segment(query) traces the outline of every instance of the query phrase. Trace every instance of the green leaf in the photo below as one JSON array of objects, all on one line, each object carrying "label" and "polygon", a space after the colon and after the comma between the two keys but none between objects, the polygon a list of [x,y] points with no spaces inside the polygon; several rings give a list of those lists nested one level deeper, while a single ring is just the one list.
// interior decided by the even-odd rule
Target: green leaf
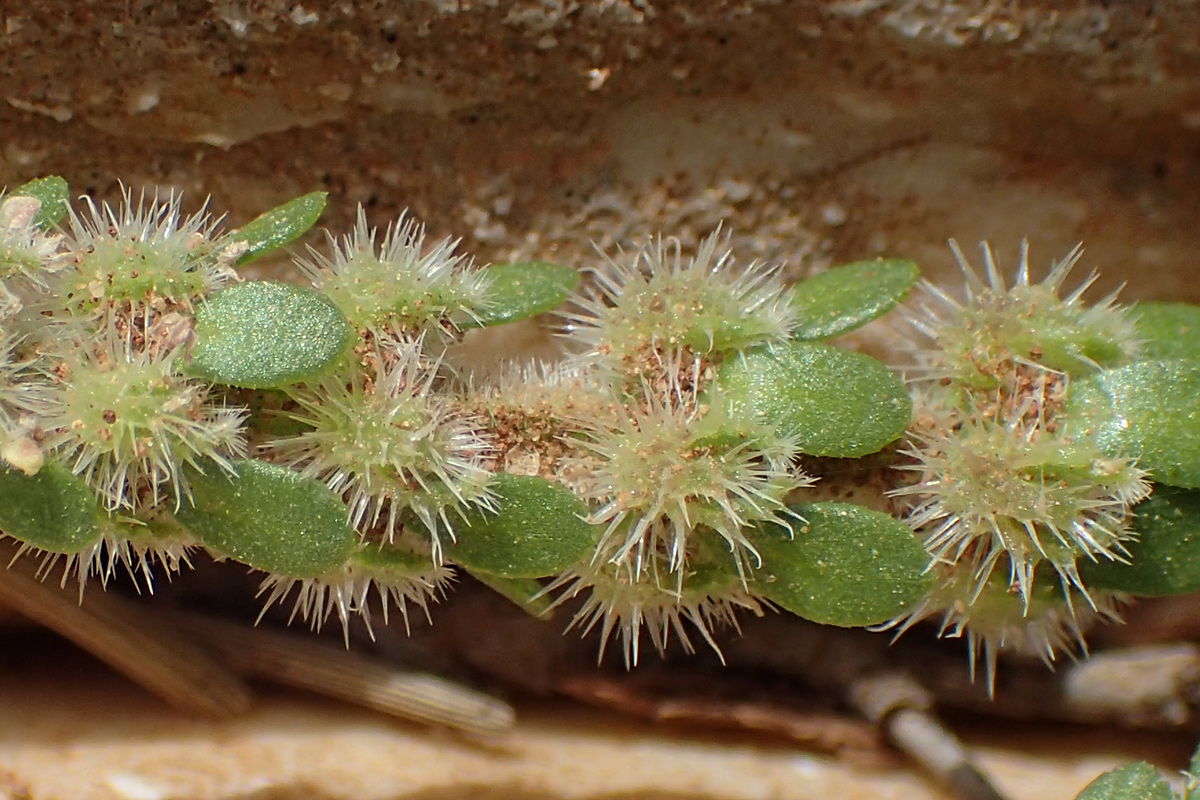
[{"label": "green leaf", "polygon": [[1139,356],[1140,360],[1185,358],[1200,359],[1200,306],[1182,303],[1145,302],[1136,304],[1130,311],[1136,319],[1137,332],[1144,341]]},{"label": "green leaf", "polygon": [[911,402],[902,381],[880,362],[868,356],[822,344],[797,342],[752,350],[723,364],[718,373],[716,399],[722,404],[728,424],[740,429],[762,424],[774,425],[781,435],[797,435],[800,452],[815,456],[856,457],[876,452],[903,434],[911,415]]},{"label": "green leaf", "polygon": [[1074,800],[1174,800],[1174,795],[1169,785],[1155,767],[1144,761],[1124,765],[1103,774],[1093,781],[1077,796]]},{"label": "green leaf", "polygon": [[817,502],[792,507],[805,521],[795,524],[794,537],[780,526],[768,526],[750,531],[751,540],[762,557],[763,565],[754,575],[754,590],[790,612],[819,623],[848,627],[881,624],[915,604],[930,589],[934,576],[927,572],[929,557],[909,527],[887,514],[848,503]]},{"label": "green leaf", "polygon": [[1144,596],[1159,596],[1184,594],[1200,590],[1200,560],[1195,557],[1200,548],[1200,491],[1180,489],[1158,484],[1150,498],[1135,506],[1131,529],[1140,536],[1137,540],[1126,543],[1130,564],[1103,559],[1096,562],[1082,560],[1078,568],[1084,584],[1091,587],[1121,591]]},{"label": "green leaf", "polygon": [[542,584],[535,579],[525,578],[521,579],[505,578],[481,572],[471,572],[472,577],[507,599],[535,618],[548,619],[553,616],[553,601],[544,591]]},{"label": "green leaf", "polygon": [[249,248],[236,260],[239,266],[250,262],[297,239],[314,226],[326,206],[327,193],[323,192],[312,192],[289,201],[256,217],[242,228],[229,234],[227,238],[234,242],[246,242]]},{"label": "green leaf", "polygon": [[1196,800],[1198,791],[1200,791],[1200,746],[1198,746],[1191,757],[1187,772],[1183,775],[1184,783],[1183,790],[1181,796],[1181,800]]},{"label": "green leaf", "polygon": [[8,467],[0,467],[0,530],[19,541],[48,552],[69,554],[78,552],[94,543],[100,535],[106,517],[91,489],[66,467],[56,461],[48,461],[32,476]]},{"label": "green leaf", "polygon": [[180,508],[176,515],[179,522],[213,552],[266,572],[301,579],[319,577],[333,569],[343,566],[356,546],[356,534],[347,522],[347,509],[340,497],[320,483],[279,465],[253,460],[235,461],[236,475],[229,475],[213,465],[204,473],[195,471],[188,474],[194,504]]},{"label": "green leaf", "polygon": [[478,321],[465,325],[494,326],[513,322],[552,310],[568,298],[579,281],[579,273],[570,267],[547,262],[517,262],[491,265],[484,270],[490,281],[487,306],[478,313]]},{"label": "green leaf", "polygon": [[1200,391],[1200,361],[1182,360],[1141,361],[1072,382],[1069,386],[1064,413],[1072,424],[1072,430],[1094,436],[1099,447],[1111,457],[1137,457],[1139,466],[1149,472],[1157,482],[1190,488],[1200,488]]},{"label": "green leaf", "polygon": [[508,578],[538,578],[560,572],[588,557],[597,539],[597,529],[583,520],[587,513],[586,505],[565,488],[539,477],[499,473],[488,486],[495,494],[496,512],[478,511],[467,515],[465,524],[455,526],[456,541],[445,549],[447,560],[460,564],[471,571]]},{"label": "green leaf", "polygon": [[195,341],[188,370],[190,374],[228,385],[256,389],[277,388],[316,378],[334,364],[350,345],[354,331],[336,306],[324,296],[308,288],[268,281],[238,283],[212,296],[196,310]]},{"label": "green leaf", "polygon": [[880,316],[896,305],[919,278],[919,269],[914,262],[896,259],[880,259],[853,263],[831,269],[795,285],[792,293],[791,306],[798,313],[799,323],[791,332],[793,338],[803,340],[825,339],[855,329]]},{"label": "green leaf", "polygon": [[12,196],[26,196],[36,198],[41,204],[33,220],[34,224],[45,230],[52,228],[66,213],[69,200],[69,191],[67,182],[59,176],[49,176],[33,180],[21,186],[12,192]]}]

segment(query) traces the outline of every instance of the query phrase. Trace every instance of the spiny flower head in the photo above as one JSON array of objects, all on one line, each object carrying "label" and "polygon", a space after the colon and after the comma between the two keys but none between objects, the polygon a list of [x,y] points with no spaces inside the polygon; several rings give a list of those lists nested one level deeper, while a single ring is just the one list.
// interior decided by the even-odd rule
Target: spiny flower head
[{"label": "spiny flower head", "polygon": [[600,362],[635,379],[645,375],[647,362],[671,352],[685,349],[701,355],[746,349],[756,345],[785,339],[796,317],[788,301],[788,294],[775,269],[756,262],[739,271],[732,268],[733,254],[726,247],[729,238],[718,230],[702,241],[694,258],[684,260],[678,240],[653,239],[629,259],[606,259],[610,272],[596,272],[594,293],[576,299],[580,310],[565,314],[571,335],[588,347],[582,357]]},{"label": "spiny flower head", "polygon": [[966,297],[963,303],[929,282],[922,283],[928,302],[910,318],[914,326],[933,341],[933,347],[915,352],[923,377],[933,379],[947,378],[968,386],[992,388],[1007,380],[1014,364],[1038,365],[1072,374],[1083,374],[1105,366],[1113,366],[1131,358],[1139,348],[1132,320],[1115,303],[1115,293],[1093,305],[1084,304],[1082,296],[1095,280],[1095,273],[1064,299],[1059,296],[1063,283],[1083,252],[1078,245],[1062,260],[1053,264],[1046,278],[1038,284],[1030,281],[1027,244],[1023,245],[1016,280],[1010,288],[1002,276],[989,246],[983,244],[987,273],[986,283],[972,267],[954,241],[950,242],[966,282]]},{"label": "spiny flower head", "polygon": [[297,592],[289,622],[298,617],[319,631],[326,620],[335,612],[348,641],[351,618],[358,614],[373,638],[370,601],[373,593],[378,599],[384,623],[388,624],[390,609],[393,605],[401,614],[407,632],[409,624],[408,609],[414,605],[429,619],[428,605],[443,597],[453,579],[453,571],[449,566],[433,564],[427,547],[410,535],[405,537],[404,546],[365,546],[353,555],[344,567],[328,575],[313,579],[297,579],[280,575],[269,575],[260,587],[259,596],[266,595],[263,614],[273,605],[283,601],[295,588]]},{"label": "spiny flower head", "polygon": [[161,508],[147,508],[137,517],[124,514],[112,514],[100,525],[94,541],[81,549],[70,552],[45,551],[25,543],[20,544],[13,558],[29,555],[39,560],[36,575],[43,580],[61,567],[60,584],[63,588],[72,577],[78,581],[81,600],[88,581],[94,578],[104,586],[119,572],[126,572],[138,589],[153,593],[155,577],[164,574],[168,579],[190,565],[189,552],[195,545],[193,539]]},{"label": "spiny flower head", "polygon": [[[1011,399],[998,392],[980,406],[985,413],[974,415],[959,408],[929,405],[937,393],[918,394],[917,426],[906,452],[914,461],[907,468],[919,476],[918,482],[892,491],[893,496],[912,499],[906,521],[925,538],[925,547],[935,559],[951,563],[967,557],[977,559],[977,581],[989,581],[993,567],[1002,560],[1010,564],[1009,580],[1021,598],[1032,598],[1034,573],[1039,564],[1047,561],[1064,579],[1084,592],[1076,566],[1078,559],[1123,559],[1125,552],[1122,542],[1133,536],[1127,526],[1131,507],[1149,495],[1150,487],[1145,474],[1129,459],[1106,457],[1092,439],[1048,422],[1040,413],[1030,413],[1028,404],[1014,407]],[[937,422],[920,428],[920,420]]]},{"label": "spiny flower head", "polygon": [[17,313],[21,306],[20,293],[27,288],[48,289],[46,277],[67,265],[60,248],[63,237],[60,233],[48,234],[34,222],[41,203],[36,198],[25,196],[4,197],[0,192],[0,318]]},{"label": "spiny flower head", "polygon": [[405,511],[416,515],[432,538],[434,559],[441,562],[440,529],[454,536],[449,511],[489,503],[487,487],[489,473],[482,467],[491,450],[491,441],[481,433],[483,426],[474,416],[455,408],[448,399],[432,391],[440,363],[424,357],[421,340],[401,343],[372,357],[372,373],[332,374],[317,384],[290,391],[300,409],[290,416],[305,429],[297,436],[271,441],[264,446],[275,460],[298,469],[303,475],[324,481],[333,491],[347,497],[350,524],[365,536],[378,529],[384,541],[391,541],[399,531]]},{"label": "spiny flower head", "polygon": [[295,262],[318,290],[331,299],[356,329],[373,331],[376,336],[399,329],[411,337],[430,329],[449,335],[476,318],[487,303],[488,279],[484,271],[472,269],[467,257],[453,253],[458,241],[445,239],[426,249],[424,227],[403,214],[387,228],[380,246],[376,247],[377,229],[368,226],[364,210],[360,205],[354,232],[341,238],[329,235],[330,257],[309,247],[310,258]]},{"label": "spiny flower head", "polygon": [[82,198],[87,210],[83,215],[68,207],[70,234],[67,244],[75,269],[65,275],[57,292],[70,311],[85,316],[119,307],[127,308],[134,316],[147,307],[162,312],[191,307],[197,299],[206,296],[237,277],[232,264],[245,249],[234,244],[223,247],[213,237],[218,220],[211,219],[204,208],[190,217],[182,217],[181,197],[172,191],[164,202],[141,191],[135,202],[131,189],[123,189],[123,202],[117,210],[105,202],[99,206],[89,197]]},{"label": "spiny flower head", "polygon": [[49,447],[61,455],[70,468],[94,487],[108,510],[152,508],[171,495],[176,507],[189,495],[184,466],[198,467],[202,461],[212,461],[225,470],[233,470],[229,458],[244,455],[245,447],[241,431],[245,410],[209,404],[205,385],[179,376],[174,368],[178,351],[155,355],[135,351],[125,339],[108,335],[94,349],[81,345],[58,367],[59,383],[53,388],[54,409],[44,420]]},{"label": "spiny flower head", "polygon": [[911,321],[931,339],[933,347],[916,353],[922,367],[907,452],[917,481],[892,493],[911,502],[906,520],[923,538],[932,557],[948,564],[970,561],[977,587],[991,581],[997,564],[1009,565],[1008,584],[1022,601],[1033,602],[1035,576],[1043,564],[1053,568],[1061,581],[1087,596],[1077,569],[1078,559],[1124,559],[1131,507],[1150,494],[1146,475],[1132,459],[1108,457],[1086,430],[1075,430],[1062,414],[1071,374],[1084,373],[1131,358],[1137,346],[1129,319],[1107,299],[1090,308],[1080,300],[1091,279],[1064,300],[1057,293],[1081,251],[1077,247],[1039,284],[1030,283],[1026,248],[1013,287],[1008,287],[986,245],[987,283],[977,276],[955,244],[951,243],[966,279],[966,302],[962,305],[937,288],[925,287],[941,308],[926,308]]},{"label": "spiny flower head", "polygon": [[554,605],[561,605],[583,594],[584,598],[568,629],[579,628],[585,636],[599,625],[600,641],[598,661],[602,661],[610,638],[620,638],[626,669],[638,665],[643,630],[660,655],[664,654],[673,632],[687,653],[694,652],[685,622],[720,656],[721,652],[713,636],[714,628],[725,625],[737,630],[736,612],[741,609],[761,616],[761,607],[736,574],[711,563],[701,563],[695,558],[684,575],[663,580],[667,565],[658,553],[651,566],[638,576],[622,565],[602,560],[563,574],[547,587],[546,592],[559,592]]},{"label": "spiny flower head", "polygon": [[756,552],[743,533],[745,526],[757,522],[774,522],[790,528],[784,497],[792,490],[812,482],[793,465],[798,454],[794,441],[765,429],[756,436],[730,436],[718,433],[717,412],[702,406],[689,409],[669,406],[650,392],[644,392],[641,404],[630,404],[616,429],[594,431],[583,446],[592,453],[585,464],[595,471],[592,482],[582,493],[595,509],[588,521],[605,526],[601,548],[614,541],[620,542],[611,560],[630,567],[639,576],[650,553],[665,547],[670,571],[681,570],[690,539],[701,526],[716,533],[734,553],[740,569],[749,557],[757,560]]},{"label": "spiny flower head", "polygon": [[23,341],[19,336],[0,330],[0,438],[7,440],[11,437],[25,435],[41,425],[42,418],[53,410],[50,369],[47,362],[34,354],[27,356],[21,352]]},{"label": "spiny flower head", "polygon": [[1087,653],[1084,630],[1097,620],[1120,621],[1118,610],[1122,597],[1118,594],[1094,592],[1085,598],[1066,582],[1042,581],[1027,598],[1017,596],[1004,578],[993,577],[981,583],[976,578],[977,569],[967,560],[954,565],[941,564],[936,567],[938,579],[930,593],[916,608],[879,628],[896,630],[898,636],[921,620],[940,617],[940,636],[966,639],[972,678],[982,657],[989,689],[993,691],[998,656],[1002,651],[1038,657],[1051,666],[1061,652],[1073,656]]}]

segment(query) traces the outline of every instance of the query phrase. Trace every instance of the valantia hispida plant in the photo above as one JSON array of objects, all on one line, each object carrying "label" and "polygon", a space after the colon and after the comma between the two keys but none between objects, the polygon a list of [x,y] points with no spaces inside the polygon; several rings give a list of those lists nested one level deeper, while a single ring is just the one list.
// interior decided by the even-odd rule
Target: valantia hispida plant
[{"label": "valantia hispida plant", "polygon": [[[117,567],[133,569],[148,583],[156,568],[179,569],[196,547],[263,572],[266,603],[287,602],[313,625],[367,613],[371,597],[402,613],[429,608],[465,572],[522,604],[572,606],[572,627],[618,642],[632,666],[645,640],[656,649],[716,640],[712,629],[773,606],[828,625],[905,626],[930,615],[988,649],[1004,643],[1054,656],[1090,617],[1110,616],[1121,593],[1173,593],[1198,587],[1200,573],[1181,557],[1197,534],[1200,431],[1184,398],[1200,387],[1200,330],[1193,307],[1092,305],[1064,285],[1076,253],[1034,280],[1024,259],[1011,287],[988,252],[986,280],[964,264],[965,297],[924,283],[909,316],[918,333],[895,357],[911,383],[880,361],[828,341],[878,317],[902,301],[919,277],[915,264],[898,260],[857,261],[788,286],[772,265],[739,263],[718,230],[689,254],[673,239],[655,239],[587,266],[532,262],[479,266],[405,216],[379,229],[360,211],[353,230],[307,251],[286,281],[243,281],[236,268],[294,240],[317,222],[325,196],[305,195],[230,230],[202,209],[187,215],[180,196],[126,191],[119,206],[69,201],[64,181],[45,177],[0,197],[0,531],[68,576],[107,578]],[[456,373],[449,348],[470,330],[506,324],[557,309],[563,354],[552,364],[514,360],[485,376]],[[838,499],[864,476],[891,489],[901,518]]]}]

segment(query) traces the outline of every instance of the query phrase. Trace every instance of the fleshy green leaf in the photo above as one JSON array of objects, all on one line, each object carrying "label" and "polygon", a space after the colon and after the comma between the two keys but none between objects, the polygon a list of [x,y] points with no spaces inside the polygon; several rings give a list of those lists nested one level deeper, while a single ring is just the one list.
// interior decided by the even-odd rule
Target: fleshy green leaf
[{"label": "fleshy green leaf", "polygon": [[33,220],[34,224],[45,230],[54,226],[66,213],[69,200],[69,190],[67,182],[59,176],[49,176],[33,180],[21,186],[12,192],[12,196],[26,196],[36,198],[41,204]]},{"label": "fleshy green leaf", "polygon": [[1105,773],[1093,781],[1077,796],[1075,800],[1174,800],[1174,795],[1170,787],[1156,768],[1145,762],[1137,762],[1122,766]]},{"label": "fleshy green leaf", "polygon": [[1200,361],[1180,359],[1176,360],[1141,361],[1075,381],[1069,385],[1065,413],[1077,430],[1093,434],[1100,448],[1110,456],[1138,456],[1138,465],[1149,472],[1157,482],[1190,488],[1200,488],[1200,391]]},{"label": "fleshy green leaf", "polygon": [[1130,563],[1126,564],[1103,559],[1097,562],[1083,561],[1080,565],[1080,573],[1084,583],[1090,587],[1117,590],[1145,596],[1180,595],[1200,590],[1200,559],[1196,558],[1200,543],[1200,492],[1159,485],[1149,499],[1137,505],[1131,527],[1140,536],[1137,540],[1126,543]]},{"label": "fleshy green leaf", "polygon": [[813,456],[856,457],[876,452],[903,434],[911,415],[911,400],[902,382],[880,362],[867,356],[823,344],[797,342],[749,351],[743,357],[730,360],[720,368],[717,380],[719,402],[723,405],[725,417],[733,427],[765,424],[774,425],[781,435],[797,435],[800,451]]},{"label": "fleshy green leaf", "polygon": [[547,262],[516,262],[490,265],[485,271],[490,281],[487,306],[480,311],[478,322],[466,325],[494,326],[513,322],[552,310],[567,299],[579,281],[579,273],[570,267]]},{"label": "fleshy green leaf", "polygon": [[248,248],[237,260],[237,265],[243,265],[294,241],[315,225],[325,207],[327,194],[323,192],[313,192],[296,198],[262,214],[228,236],[232,242],[246,241]]},{"label": "fleshy green leaf", "polygon": [[914,262],[896,259],[880,259],[853,263],[831,269],[795,285],[790,305],[798,313],[799,323],[792,331],[793,338],[804,340],[824,339],[855,329],[880,316],[896,305],[919,278],[919,270]]},{"label": "fleshy green leaf", "polygon": [[191,472],[189,476],[194,505],[181,507],[176,516],[179,522],[213,552],[260,570],[295,578],[315,578],[344,565],[356,545],[356,535],[347,522],[347,509],[340,497],[318,482],[279,465],[253,460],[235,461],[236,475],[229,475],[213,465],[205,473]]},{"label": "fleshy green leaf", "polygon": [[274,282],[254,281],[237,284],[213,295],[196,312],[195,341],[188,370],[191,374],[231,386],[261,389],[276,388],[316,378],[334,363],[345,351],[353,337],[353,329],[333,303],[312,289]]},{"label": "fleshy green leaf", "polygon": [[535,618],[548,619],[553,616],[553,600],[544,593],[542,584],[535,579],[521,579],[505,578],[480,572],[471,572],[474,578],[515,604]]},{"label": "fleshy green leaf", "polygon": [[587,514],[587,506],[564,488],[539,477],[512,475],[500,473],[489,484],[496,497],[497,512],[482,511],[468,515],[464,523],[455,525],[456,541],[445,548],[447,560],[461,565],[472,571],[508,578],[539,578],[559,572],[587,557],[596,541],[598,531],[583,519]]},{"label": "fleshy green leaf", "polygon": [[915,604],[930,588],[934,575],[926,572],[930,559],[910,528],[889,515],[860,506],[846,503],[818,502],[792,507],[806,522],[796,523],[794,537],[780,526],[769,526],[751,531],[751,539],[764,562],[754,579],[754,588],[766,598],[797,615],[819,623],[849,627],[865,626],[883,623]]},{"label": "fleshy green leaf", "polygon": [[1200,359],[1200,306],[1182,303],[1145,302],[1136,304],[1131,311],[1136,320],[1137,332],[1143,340],[1140,358],[1144,360],[1185,358]]},{"label": "fleshy green leaf", "polygon": [[54,461],[48,461],[32,476],[14,469],[0,466],[0,530],[19,541],[48,552],[69,554],[76,553],[95,542],[101,533],[100,527],[106,518],[94,494],[85,483],[66,467]]}]

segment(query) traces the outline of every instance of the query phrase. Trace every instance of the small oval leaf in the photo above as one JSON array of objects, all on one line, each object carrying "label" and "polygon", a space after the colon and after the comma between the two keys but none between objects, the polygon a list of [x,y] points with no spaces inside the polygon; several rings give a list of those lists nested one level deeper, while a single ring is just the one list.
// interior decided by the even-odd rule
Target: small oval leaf
[{"label": "small oval leaf", "polygon": [[853,263],[833,268],[795,285],[792,290],[791,307],[797,312],[798,324],[790,331],[793,338],[801,340],[825,339],[857,328],[887,312],[903,298],[919,277],[919,269],[914,262],[897,259],[879,259]]},{"label": "small oval leaf", "polygon": [[1200,590],[1200,561],[1195,556],[1200,545],[1200,491],[1180,489],[1159,484],[1150,498],[1135,507],[1131,528],[1140,538],[1126,543],[1129,564],[1104,559],[1096,562],[1083,560],[1079,565],[1079,572],[1086,586],[1121,591],[1144,596],[1180,595]]},{"label": "small oval leaf", "polygon": [[484,270],[489,280],[488,303],[478,314],[478,318],[464,326],[494,326],[513,322],[552,310],[568,298],[579,281],[579,274],[573,268],[548,262],[516,262],[491,265]]},{"label": "small oval leaf", "polygon": [[1185,358],[1200,359],[1200,306],[1182,303],[1143,302],[1133,306],[1130,313],[1136,320],[1136,330],[1143,340],[1139,360]]},{"label": "small oval leaf", "polygon": [[781,435],[796,435],[801,453],[817,456],[856,457],[874,453],[903,434],[911,417],[911,402],[902,381],[880,362],[865,355],[822,344],[795,342],[753,350],[722,365],[717,375],[718,397],[731,426],[774,425]]},{"label": "small oval leaf", "polygon": [[340,497],[318,482],[279,465],[253,460],[234,461],[236,475],[227,474],[214,465],[204,473],[193,471],[189,475],[193,503],[180,508],[176,515],[179,522],[213,552],[266,572],[297,578],[315,578],[344,565],[357,544],[356,534],[347,522],[347,509]]},{"label": "small oval leaf", "polygon": [[27,182],[12,192],[12,196],[26,196],[36,198],[41,204],[33,219],[33,224],[45,230],[52,228],[66,213],[69,200],[69,190],[67,182],[60,176],[48,176]]},{"label": "small oval leaf", "polygon": [[762,566],[754,576],[754,589],[768,599],[798,616],[823,624],[852,627],[882,624],[915,604],[930,589],[934,576],[928,572],[929,557],[911,529],[888,514],[847,503],[817,502],[792,507],[805,521],[796,523],[794,536],[778,525],[751,530],[751,540],[762,557]]},{"label": "small oval leaf", "polygon": [[231,386],[259,389],[277,388],[316,378],[337,361],[350,344],[354,331],[340,311],[326,297],[308,288],[268,281],[255,281],[237,284],[215,294],[196,310],[195,340],[188,369],[190,374]]},{"label": "small oval leaf", "polygon": [[245,242],[249,248],[236,260],[239,266],[250,262],[297,239],[314,226],[326,206],[327,192],[312,192],[289,201],[256,217],[242,228],[228,235],[227,239],[232,242]]},{"label": "small oval leaf", "polygon": [[488,488],[494,491],[497,511],[481,511],[469,514],[464,524],[455,526],[455,542],[445,548],[447,560],[461,565],[472,571],[508,578],[535,578],[548,576],[564,570],[588,557],[597,539],[598,529],[584,521],[587,514],[587,506],[564,488],[540,477],[502,474],[495,475]]},{"label": "small oval leaf", "polygon": [[1111,457],[1138,457],[1138,466],[1148,471],[1157,482],[1189,488],[1200,488],[1200,387],[1200,360],[1178,359],[1174,360],[1140,361],[1074,381],[1069,385],[1064,413],[1075,430],[1094,436],[1101,450]]},{"label": "small oval leaf", "polygon": [[0,531],[24,543],[48,552],[68,554],[76,553],[94,543],[101,534],[101,526],[106,518],[94,494],[86,484],[66,467],[56,461],[46,461],[34,476],[6,467],[0,467]]},{"label": "small oval leaf", "polygon": [[1125,765],[1105,773],[1094,780],[1077,795],[1075,800],[1175,800],[1175,796],[1169,785],[1155,767],[1144,761]]}]

